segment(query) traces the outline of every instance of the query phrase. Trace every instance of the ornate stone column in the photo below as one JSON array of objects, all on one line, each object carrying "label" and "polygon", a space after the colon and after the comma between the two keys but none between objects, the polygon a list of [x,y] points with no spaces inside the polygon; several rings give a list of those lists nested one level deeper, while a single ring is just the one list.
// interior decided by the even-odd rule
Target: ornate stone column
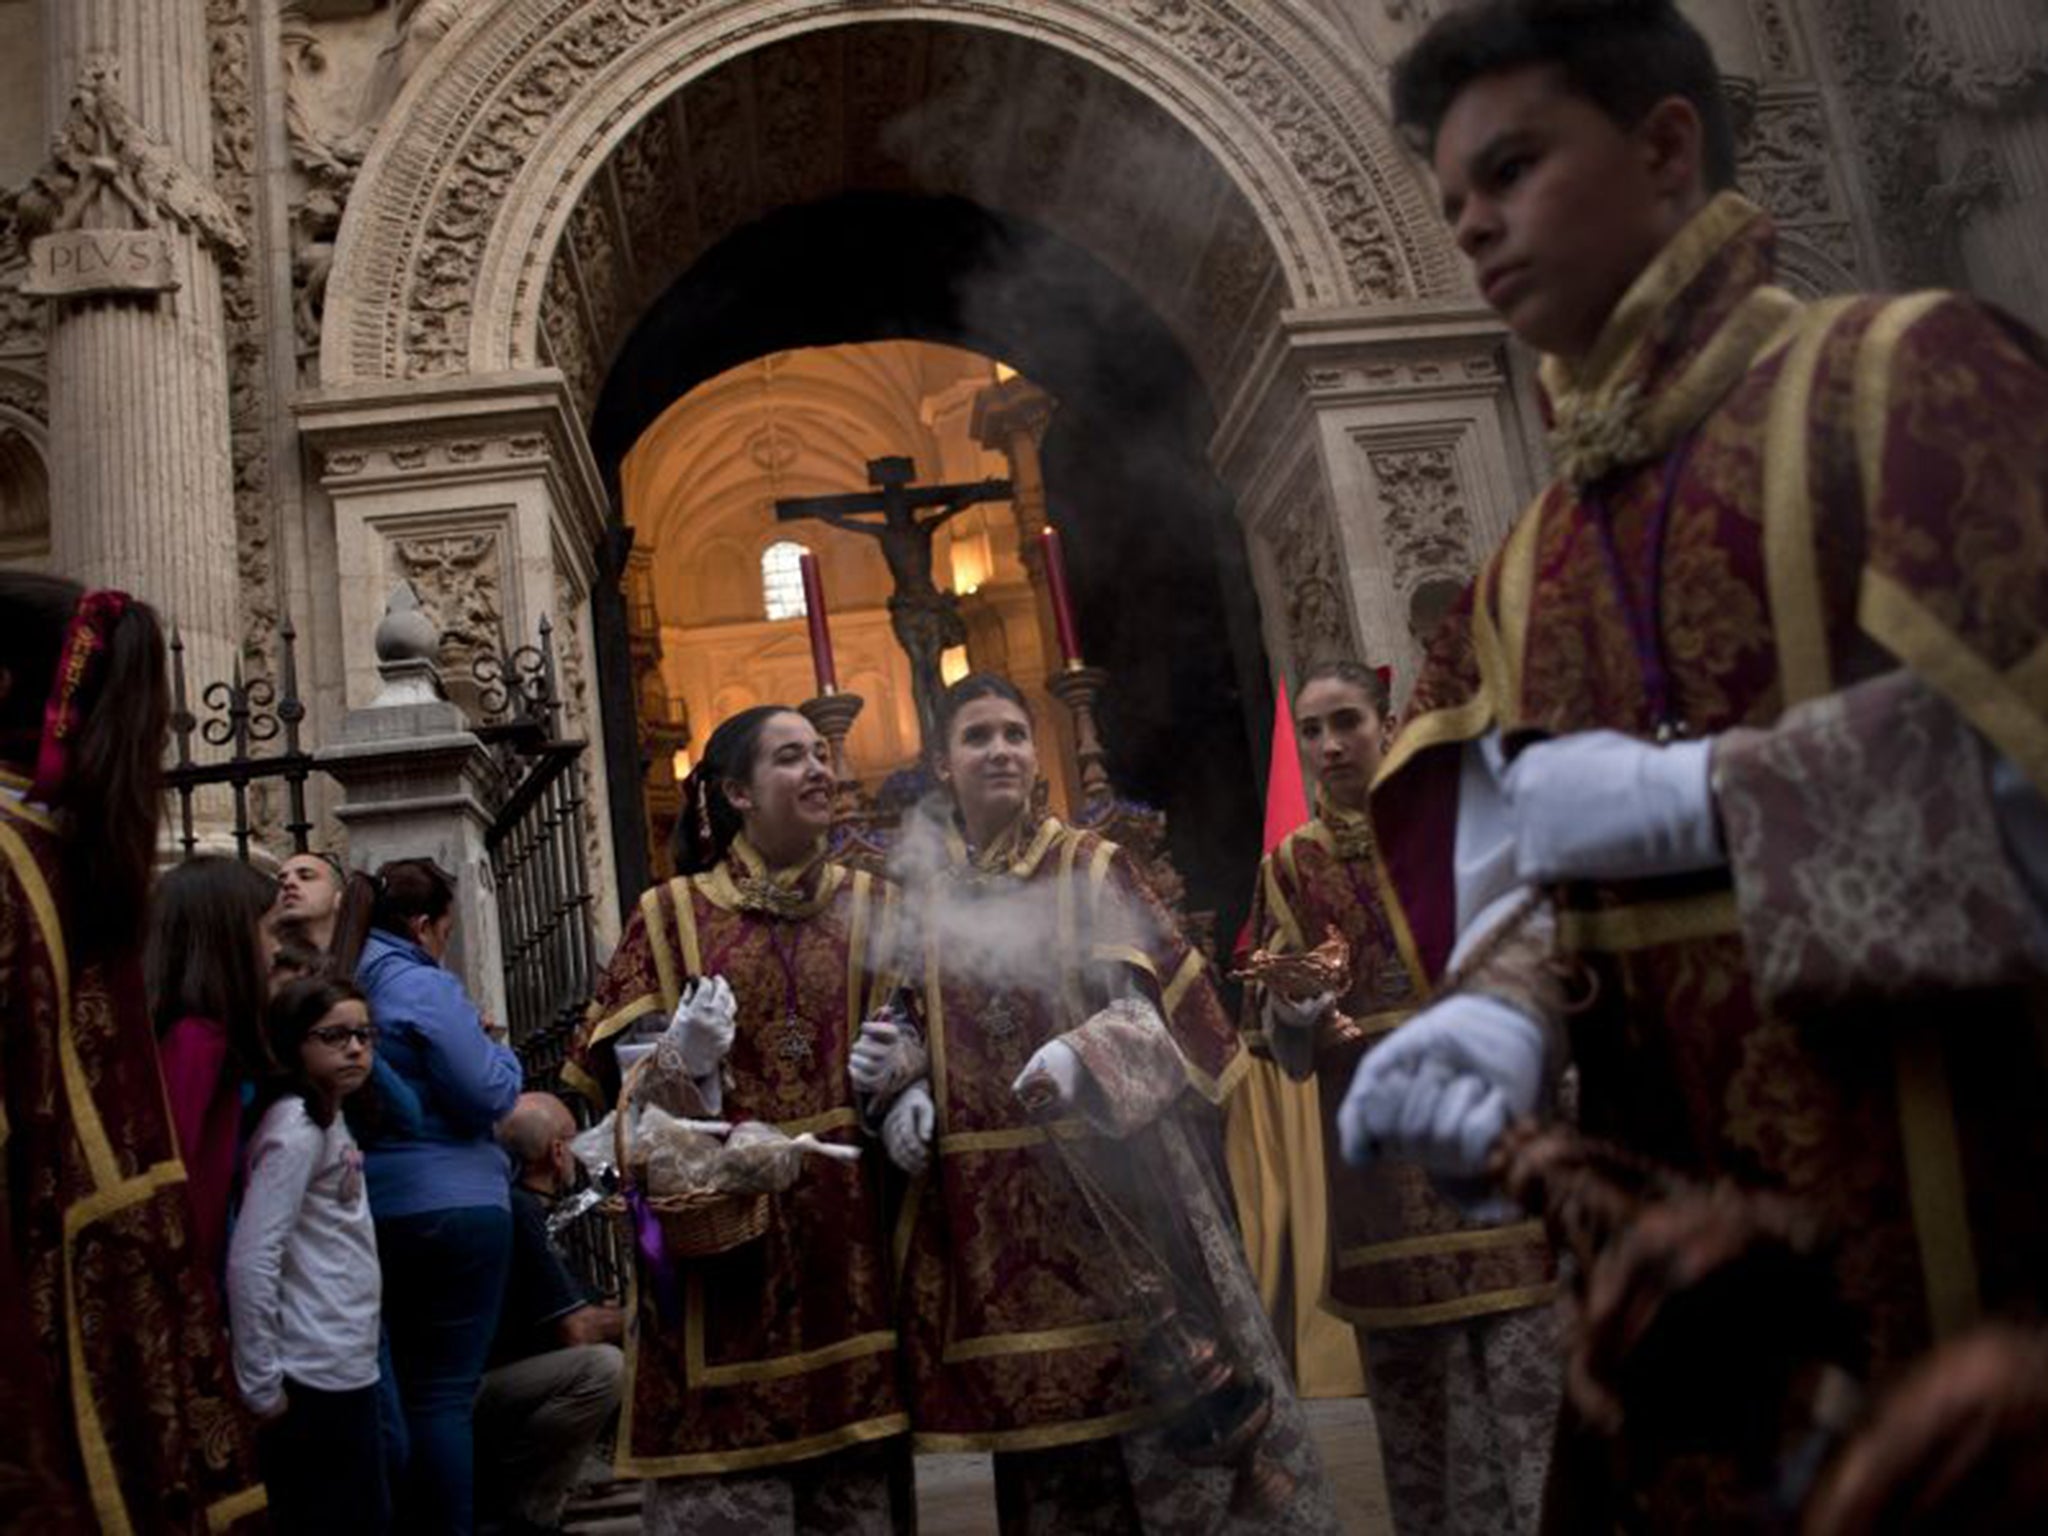
[{"label": "ornate stone column", "polygon": [[157,604],[183,632],[196,679],[226,678],[239,643],[238,582],[219,255],[241,249],[245,237],[213,188],[208,44],[204,6],[193,0],[45,0],[52,159],[31,190],[41,198],[27,224],[43,253],[32,258],[41,291],[52,295],[49,365],[53,567],[88,584],[127,587]]},{"label": "ornate stone column", "polygon": [[1019,552],[1035,596],[1047,671],[1056,670],[1060,661],[1054,634],[1040,535],[1048,523],[1048,499],[1041,456],[1043,439],[1057,405],[1049,395],[1025,378],[1011,378],[981,391],[974,401],[970,432],[984,448],[1003,454],[1009,464],[1013,513],[1018,532]]},{"label": "ornate stone column", "polygon": [[1253,369],[1218,432],[1212,451],[1239,493],[1239,511],[1247,526],[1270,658],[1292,679],[1330,653],[1350,652],[1395,669],[1397,695],[1413,683],[1427,631],[1504,536],[1539,480],[1540,444],[1524,368],[1497,319],[1476,305],[1451,300],[1289,314]]},{"label": "ornate stone column", "polygon": [[497,770],[489,751],[473,732],[462,710],[445,697],[436,657],[439,635],[409,582],[396,585],[374,633],[374,649],[357,644],[381,685],[364,706],[348,710],[336,743],[317,753],[318,764],[344,791],[337,815],[348,831],[352,867],[371,871],[392,859],[428,857],[456,877],[456,920],[446,966],[460,976],[486,1019],[507,1022],[504,969],[496,889],[486,843],[492,817],[487,794]]}]

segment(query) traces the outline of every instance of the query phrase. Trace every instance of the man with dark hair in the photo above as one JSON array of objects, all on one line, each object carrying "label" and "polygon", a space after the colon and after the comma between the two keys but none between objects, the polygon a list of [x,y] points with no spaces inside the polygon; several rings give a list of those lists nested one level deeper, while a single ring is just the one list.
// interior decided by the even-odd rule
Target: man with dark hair
[{"label": "man with dark hair", "polygon": [[[1950,293],[1802,302],[1770,284],[1774,237],[1767,215],[1726,190],[1725,119],[1707,46],[1666,0],[1486,0],[1445,16],[1395,68],[1397,115],[1432,157],[1446,216],[1491,308],[1538,350],[1557,479],[1530,506],[1442,627],[1371,801],[1405,948],[1441,996],[1365,1059],[1339,1116],[1346,1156],[1411,1155],[1446,1177],[1480,1175],[1502,1127],[1540,1109],[1559,1069],[1576,1065],[1584,1128],[1688,1173],[1786,1189],[1830,1224],[1844,1293],[1867,1320],[1855,1361],[1880,1377],[1984,1310],[2038,1312],[2048,1291],[2048,1090],[2038,1034],[2048,983],[2048,373],[2040,340],[2009,319]],[[1585,996],[1567,1017],[1559,971]]]},{"label": "man with dark hair", "polygon": [[594,1304],[554,1251],[546,1231],[547,1207],[565,1188],[573,1169],[568,1145],[577,1127],[565,1104],[549,1093],[526,1093],[498,1128],[499,1141],[514,1164],[512,1257],[496,1342],[476,1402],[477,1504],[487,1524],[497,1514],[507,1535],[555,1530],[584,1460],[618,1410],[623,1375],[622,1312],[614,1305]]}]

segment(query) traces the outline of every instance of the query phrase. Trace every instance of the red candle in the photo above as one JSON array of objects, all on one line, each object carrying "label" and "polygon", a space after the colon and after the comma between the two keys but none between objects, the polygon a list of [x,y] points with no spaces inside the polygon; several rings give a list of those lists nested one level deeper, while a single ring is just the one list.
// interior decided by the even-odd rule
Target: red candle
[{"label": "red candle", "polygon": [[1071,599],[1067,583],[1060,537],[1057,529],[1048,525],[1041,534],[1048,591],[1063,663],[1070,668],[1080,666],[1082,659]]},{"label": "red candle", "polygon": [[821,696],[837,692],[836,671],[818,564],[814,554],[807,550],[800,555],[800,573],[805,602],[806,616],[817,687]]}]

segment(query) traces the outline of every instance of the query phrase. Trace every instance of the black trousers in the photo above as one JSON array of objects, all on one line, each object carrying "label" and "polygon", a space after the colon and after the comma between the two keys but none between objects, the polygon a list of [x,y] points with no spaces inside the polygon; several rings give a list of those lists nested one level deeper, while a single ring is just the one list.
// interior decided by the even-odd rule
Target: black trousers
[{"label": "black trousers", "polygon": [[286,1380],[288,1407],[284,1415],[264,1428],[260,1448],[273,1530],[291,1536],[381,1536],[390,1529],[390,1506],[380,1434],[377,1386],[339,1392],[324,1391]]}]

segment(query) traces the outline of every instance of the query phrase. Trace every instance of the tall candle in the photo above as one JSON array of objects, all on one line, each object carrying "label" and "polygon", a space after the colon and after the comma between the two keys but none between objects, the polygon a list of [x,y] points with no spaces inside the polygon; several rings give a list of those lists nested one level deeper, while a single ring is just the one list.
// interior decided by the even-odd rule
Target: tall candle
[{"label": "tall candle", "polygon": [[837,692],[836,671],[818,563],[815,555],[807,550],[800,555],[800,573],[805,602],[806,616],[817,687],[821,696]]},{"label": "tall candle", "polygon": [[1068,588],[1059,530],[1049,525],[1041,533],[1048,591],[1063,663],[1070,668],[1080,665],[1082,659],[1070,593]]}]

